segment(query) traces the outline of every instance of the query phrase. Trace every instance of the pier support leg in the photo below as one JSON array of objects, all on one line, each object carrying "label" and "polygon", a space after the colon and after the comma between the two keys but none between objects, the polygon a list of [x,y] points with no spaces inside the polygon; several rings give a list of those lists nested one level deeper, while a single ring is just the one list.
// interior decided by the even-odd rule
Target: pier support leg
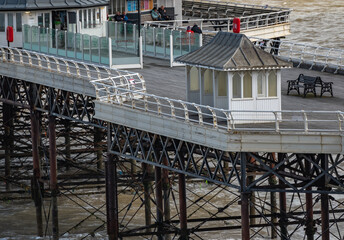
[{"label": "pier support leg", "polygon": [[65,134],[64,139],[65,137],[65,156],[66,170],[69,170],[70,166],[69,162],[71,161],[71,143],[70,139],[71,127],[71,122],[69,120],[65,120],[64,123],[65,130]]},{"label": "pier support leg", "polygon": [[249,240],[250,238],[250,222],[249,203],[250,193],[245,191],[247,191],[247,185],[246,187],[247,179],[247,174],[246,165],[247,157],[246,153],[240,153],[241,155],[240,167],[241,175],[241,224],[242,236],[242,240]]},{"label": "pier support leg", "polygon": [[104,134],[101,128],[94,127],[94,145],[96,156],[96,160],[97,170],[102,170],[104,166],[103,165],[103,157],[102,144],[103,134]]},{"label": "pier support leg", "polygon": [[[307,240],[314,240],[314,233],[315,233],[314,229],[313,210],[313,204],[312,193],[306,193],[306,234]],[[311,165],[309,161],[305,160],[305,171],[306,173],[310,173],[311,171]],[[311,191],[312,189],[312,187],[307,187],[306,189],[307,191]]]},{"label": "pier support leg", "polygon": [[[162,171],[163,177],[163,198],[164,216],[164,220],[168,225],[170,222],[170,189],[169,172],[167,169],[163,169]],[[168,234],[165,234],[165,240],[170,240],[171,238],[172,237]],[[168,158],[164,157],[163,162],[164,165],[168,165],[167,159]]]},{"label": "pier support leg", "polygon": [[[147,226],[151,225],[151,195],[152,183],[150,179],[151,179],[151,166],[146,164],[147,163],[142,163],[143,178],[144,194],[145,215],[145,226]],[[146,232],[150,232],[150,228],[146,228]]]},{"label": "pier support leg", "polygon": [[[270,194],[271,212],[271,222],[273,225],[271,228],[271,239],[276,239],[278,235],[277,232],[277,225],[278,221],[277,216],[277,197],[275,192],[271,192]],[[277,184],[277,180],[276,176],[272,175],[269,178],[269,182],[270,186],[278,185]],[[276,161],[275,153],[272,153],[271,155],[273,162],[277,162]],[[273,163],[270,165],[271,169],[275,167],[275,164]]]},{"label": "pier support leg", "polygon": [[[180,219],[180,239],[183,240],[187,240],[188,238],[187,219],[187,214],[186,195],[186,184],[185,175],[181,173],[178,174],[179,193],[179,197]],[[182,159],[182,161],[181,161],[183,165],[185,164],[184,160],[184,155],[181,151],[180,155]],[[180,166],[183,168],[184,168],[184,166]]]},{"label": "pier support leg", "polygon": [[40,161],[39,151],[40,131],[39,114],[37,111],[31,110],[30,116],[31,118],[31,131],[32,147],[33,169],[33,176],[31,185],[32,191],[32,197],[34,201],[36,210],[37,233],[38,236],[43,237],[43,232],[42,209],[42,193],[41,189],[42,185],[40,181],[41,174]]},{"label": "pier support leg", "polygon": [[155,175],[156,193],[156,215],[158,230],[158,240],[163,240],[163,204],[162,189],[162,185],[161,168],[156,166],[155,169]]},{"label": "pier support leg", "polygon": [[58,193],[57,178],[57,169],[56,148],[56,126],[55,117],[51,115],[49,117],[49,147],[50,169],[50,182],[52,206],[52,220],[53,238],[54,240],[59,238],[58,217],[58,208],[57,197]]},{"label": "pier support leg", "polygon": [[[329,222],[329,198],[328,194],[324,193],[322,194],[321,195],[321,215],[322,235],[322,240],[328,240],[330,239]],[[325,170],[323,171],[328,171],[328,155],[326,154],[322,154],[320,155],[321,161],[321,167]],[[326,188],[327,182],[327,178],[328,177],[324,176],[321,183],[322,185],[322,190],[328,190],[327,186]]]},{"label": "pier support leg", "polygon": [[[286,240],[290,238],[288,238],[287,221],[287,209],[286,192],[280,192],[279,195],[280,214],[280,226],[281,236],[281,240]],[[278,153],[278,162],[281,162],[285,156],[286,155],[282,153]],[[279,184],[283,189],[284,182],[281,180],[279,180]]]},{"label": "pier support leg", "polygon": [[4,140],[5,160],[5,172],[6,186],[6,190],[9,191],[10,189],[10,183],[8,179],[9,177],[10,179],[11,171],[11,153],[14,151],[10,148],[13,146],[13,127],[14,120],[13,122],[14,114],[14,107],[11,105],[4,103],[3,106],[3,114],[4,134]]},{"label": "pier support leg", "polygon": [[107,231],[109,240],[117,240],[119,236],[118,208],[117,185],[117,174],[116,163],[118,160],[117,156],[110,153],[111,147],[111,123],[108,126],[108,133],[107,142],[108,150],[107,161],[105,165],[106,183],[106,198],[107,220]]}]

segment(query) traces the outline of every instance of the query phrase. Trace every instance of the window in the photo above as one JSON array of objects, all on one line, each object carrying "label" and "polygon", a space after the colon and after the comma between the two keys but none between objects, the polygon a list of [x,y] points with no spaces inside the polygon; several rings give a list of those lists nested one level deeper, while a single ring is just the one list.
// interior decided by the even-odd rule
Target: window
[{"label": "window", "polygon": [[0,13],[0,32],[5,32],[5,13]]},{"label": "window", "polygon": [[277,97],[277,75],[275,71],[271,71],[269,72],[268,81],[268,96],[271,97]]},{"label": "window", "polygon": [[241,77],[239,73],[235,73],[233,76],[233,80],[232,78],[233,84],[233,98],[241,98]]},{"label": "window", "polygon": [[96,8],[92,9],[92,15],[93,13],[92,18],[92,24],[94,28],[96,25],[96,9],[94,9]]},{"label": "window", "polygon": [[91,28],[92,24],[91,13],[91,9],[88,9],[88,28]]},{"label": "window", "polygon": [[213,94],[213,79],[212,70],[208,69],[204,72],[204,94],[211,95],[209,94]]},{"label": "window", "polygon": [[83,15],[84,24],[84,28],[87,28],[87,10],[84,10]]},{"label": "window", "polygon": [[20,13],[16,13],[16,31],[18,32],[22,32],[22,14]]},{"label": "window", "polygon": [[264,71],[260,71],[259,73],[258,71],[257,82],[258,97],[265,97],[266,95],[266,78],[265,73]]},{"label": "window", "polygon": [[190,72],[190,91],[199,91],[199,78],[198,69],[195,67],[191,67]]},{"label": "window", "polygon": [[14,26],[13,21],[13,13],[7,13],[7,20],[8,18],[7,26],[12,26],[13,27]]},{"label": "window", "polygon": [[46,28],[50,28],[50,13],[44,13],[44,27]]},{"label": "window", "polygon": [[245,72],[244,75],[243,79],[243,83],[244,89],[243,87],[244,93],[243,91],[244,95],[243,97],[246,98],[252,98],[252,77],[250,73],[249,72]]},{"label": "window", "polygon": [[227,82],[228,84],[227,77],[227,72],[218,72],[218,96],[227,96]]}]

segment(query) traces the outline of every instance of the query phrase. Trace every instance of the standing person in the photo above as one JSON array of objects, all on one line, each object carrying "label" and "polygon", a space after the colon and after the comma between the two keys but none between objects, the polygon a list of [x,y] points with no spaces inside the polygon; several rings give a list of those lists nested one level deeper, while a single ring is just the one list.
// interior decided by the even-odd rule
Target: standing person
[{"label": "standing person", "polygon": [[171,20],[171,17],[167,15],[167,12],[164,6],[162,5],[158,10],[159,14],[160,13],[162,20]]},{"label": "standing person", "polygon": [[125,11],[123,11],[121,16],[123,20],[124,21],[128,21],[128,18]]},{"label": "standing person", "polygon": [[190,29],[195,33],[197,33],[202,34],[202,30],[200,29],[196,23],[195,23],[193,27]]},{"label": "standing person", "polygon": [[123,20],[122,16],[121,16],[119,11],[117,11],[114,18],[116,22],[117,21],[123,21]]},{"label": "standing person", "polygon": [[156,7],[154,7],[151,12],[152,19],[155,21],[160,21],[161,20],[161,16],[159,12],[158,12]]}]

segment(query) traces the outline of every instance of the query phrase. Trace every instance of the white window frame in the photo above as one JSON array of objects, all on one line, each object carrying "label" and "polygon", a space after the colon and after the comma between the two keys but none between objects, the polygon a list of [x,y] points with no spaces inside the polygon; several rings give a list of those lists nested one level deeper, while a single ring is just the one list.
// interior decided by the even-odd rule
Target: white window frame
[{"label": "white window frame", "polygon": [[[234,72],[232,76],[232,82],[231,80],[232,86],[232,100],[252,100],[254,98],[253,91],[253,73],[251,72],[247,72],[251,77],[251,93],[252,97],[246,98],[244,96],[244,76],[246,72],[238,72]],[[234,75],[237,73],[238,73],[240,77],[241,81],[241,86],[240,90],[241,92],[241,96],[239,97],[234,97],[233,91],[234,77]]]},{"label": "white window frame", "polygon": [[[257,73],[257,99],[265,99],[270,98],[268,99],[278,98],[278,74],[276,70],[262,70]],[[276,96],[269,96],[269,76],[271,72],[275,71],[276,77],[277,92]],[[264,87],[264,92],[265,90],[264,96],[258,94],[258,78],[259,72],[262,72],[263,74],[263,81],[265,86]]]}]

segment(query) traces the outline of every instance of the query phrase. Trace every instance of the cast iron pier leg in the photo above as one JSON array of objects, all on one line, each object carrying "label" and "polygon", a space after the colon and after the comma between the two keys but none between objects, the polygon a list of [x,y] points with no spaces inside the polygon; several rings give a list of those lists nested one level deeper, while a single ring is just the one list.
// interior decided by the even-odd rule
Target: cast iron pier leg
[{"label": "cast iron pier leg", "polygon": [[[313,204],[312,193],[306,193],[306,232],[307,240],[314,240],[314,235],[313,216]],[[305,169],[306,173],[310,173],[311,171],[311,166],[310,162],[305,159]],[[312,187],[307,187],[306,190],[311,191],[312,189]],[[309,179],[311,179],[311,176],[309,176]]]},{"label": "cast iron pier leg", "polygon": [[49,147],[50,169],[50,182],[52,206],[52,216],[53,234],[53,238],[54,240],[59,238],[58,217],[58,209],[57,196],[58,192],[57,179],[57,171],[56,150],[56,126],[55,117],[51,115],[49,117]]},{"label": "cast iron pier leg", "polygon": [[240,163],[241,179],[241,218],[242,240],[249,240],[250,238],[250,228],[249,209],[249,201],[250,195],[247,191],[246,186],[247,181],[246,177],[247,175],[246,168],[246,164],[247,158],[246,153],[239,153],[241,154],[240,159],[241,159]]},{"label": "cast iron pier leg", "polygon": [[[182,240],[186,240],[188,239],[187,220],[187,215],[186,196],[186,186],[185,175],[181,173],[178,174],[179,194],[179,198],[180,218],[180,231],[181,229],[180,238]],[[180,153],[182,160],[182,164],[186,164],[184,162],[184,156],[182,152]],[[184,166],[181,167],[184,168]]]},{"label": "cast iron pier leg", "polygon": [[[164,198],[163,202],[164,210],[164,219],[166,224],[169,224],[170,222],[170,200],[169,196],[170,192],[169,171],[168,170],[164,168],[162,171],[163,177],[163,193]],[[163,164],[167,166],[168,164],[167,158],[165,156],[163,159]],[[165,240],[169,240],[171,238],[169,234],[165,234]]]},{"label": "cast iron pier leg", "polygon": [[109,240],[117,240],[119,236],[118,208],[117,187],[117,171],[116,167],[117,157],[110,153],[111,147],[111,142],[112,136],[111,129],[111,125],[109,122],[108,127],[107,140],[108,152],[107,157],[108,157],[107,161],[105,165],[106,169],[105,173],[106,175],[106,198],[107,220],[107,229]]},{"label": "cast iron pier leg", "polygon": [[32,196],[35,204],[36,212],[37,231],[37,235],[41,237],[43,236],[43,232],[42,211],[42,196],[40,179],[41,175],[40,162],[39,152],[40,130],[39,118],[39,114],[37,111],[31,110],[31,129],[32,147],[33,167],[32,190]]},{"label": "cast iron pier leg", "polygon": [[[330,238],[329,225],[329,197],[327,193],[323,193],[322,195],[321,193],[321,215],[322,235],[322,240],[329,240]],[[321,154],[321,166],[324,170],[326,173],[328,170],[328,155],[326,154]],[[322,190],[328,190],[327,186],[326,188],[327,182],[327,178],[325,175],[322,179]]]},{"label": "cast iron pier leg", "polygon": [[[287,209],[286,196],[286,192],[280,192],[279,195],[280,213],[280,226],[281,236],[281,240],[286,240],[288,239],[287,220]],[[278,153],[278,162],[284,161],[283,160],[286,155],[282,153]],[[281,187],[282,189],[284,184],[284,182],[283,181],[279,179],[279,183]]]},{"label": "cast iron pier leg", "polygon": [[[144,194],[145,214],[145,226],[147,226],[151,225],[151,202],[150,198],[151,192],[152,183],[150,179],[151,179],[151,166],[145,163],[142,163],[143,178]],[[150,230],[151,229],[147,227],[145,232],[149,232]]]},{"label": "cast iron pier leg", "polygon": [[163,206],[162,189],[162,185],[161,168],[156,166],[155,169],[155,175],[156,193],[156,211],[158,231],[158,240],[163,240]]}]

